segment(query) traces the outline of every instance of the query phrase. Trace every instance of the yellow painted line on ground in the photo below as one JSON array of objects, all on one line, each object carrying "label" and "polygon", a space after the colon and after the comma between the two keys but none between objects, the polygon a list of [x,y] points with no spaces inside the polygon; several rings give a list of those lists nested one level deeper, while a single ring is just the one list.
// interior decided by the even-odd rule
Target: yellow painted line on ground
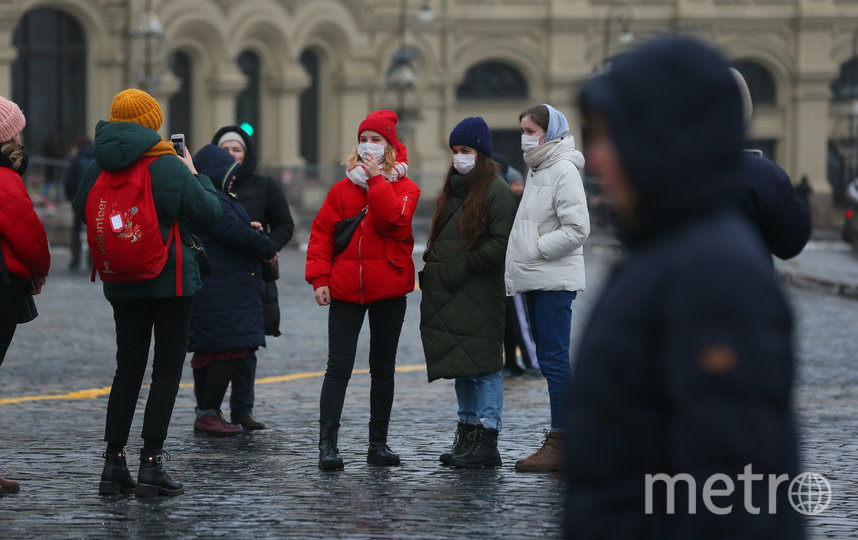
[{"label": "yellow painted line on ground", "polygon": [[[0,405],[37,401],[54,400],[72,400],[93,399],[110,394],[111,386],[106,387],[88,389],[62,394],[25,396],[0,399]],[[256,379],[256,384],[266,384],[293,381],[324,376],[325,371],[314,371],[271,377]],[[424,370],[426,369],[425,365],[410,365],[396,367],[396,372],[406,372]],[[369,369],[358,369],[353,371],[354,374],[365,374],[369,373]],[[194,386],[192,383],[184,383],[179,386],[185,388]]]}]

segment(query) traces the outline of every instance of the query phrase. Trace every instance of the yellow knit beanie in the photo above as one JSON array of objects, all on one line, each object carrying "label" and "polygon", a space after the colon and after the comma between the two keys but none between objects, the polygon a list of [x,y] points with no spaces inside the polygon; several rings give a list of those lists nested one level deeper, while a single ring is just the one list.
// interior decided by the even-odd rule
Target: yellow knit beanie
[{"label": "yellow knit beanie", "polygon": [[149,94],[141,90],[132,88],[123,91],[116,95],[112,103],[109,121],[114,122],[133,122],[156,131],[160,128],[163,121],[163,113],[157,101]]}]

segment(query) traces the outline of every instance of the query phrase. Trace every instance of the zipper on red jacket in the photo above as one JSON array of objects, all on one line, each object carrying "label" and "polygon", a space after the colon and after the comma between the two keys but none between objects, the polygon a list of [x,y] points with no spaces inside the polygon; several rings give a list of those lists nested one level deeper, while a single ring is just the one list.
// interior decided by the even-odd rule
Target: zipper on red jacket
[{"label": "zipper on red jacket", "polygon": [[363,305],[364,303],[364,291],[362,277],[362,269],[363,271],[361,249],[362,245],[363,229],[364,220],[361,220],[360,225],[361,231],[361,235],[359,239],[358,249],[359,263],[359,284],[360,300],[360,304]]},{"label": "zipper on red jacket", "polygon": [[404,213],[406,206],[408,198],[407,194],[404,198],[403,203],[402,209],[401,211],[401,215],[404,215]]}]

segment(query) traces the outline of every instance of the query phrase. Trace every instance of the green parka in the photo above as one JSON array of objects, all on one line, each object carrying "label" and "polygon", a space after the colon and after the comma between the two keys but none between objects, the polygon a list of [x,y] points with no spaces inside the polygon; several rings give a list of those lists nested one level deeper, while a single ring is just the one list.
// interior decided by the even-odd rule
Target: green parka
[{"label": "green parka", "polygon": [[[160,226],[166,242],[171,225],[178,218],[186,218],[205,228],[211,227],[222,218],[222,209],[215,189],[207,175],[192,175],[186,165],[174,155],[161,155],[149,165],[153,197]],[[141,158],[146,151],[163,139],[158,133],[148,128],[132,122],[111,122],[101,121],[97,124],[94,145],[95,159],[85,171],[73,203],[74,208],[83,216],[89,192],[102,170],[116,171],[127,168]],[[175,249],[171,246],[168,259],[161,274],[153,279],[135,283],[104,283],[104,295],[111,303],[124,300],[146,298],[167,298],[176,296],[176,270]],[[183,296],[191,296],[200,290],[202,286],[196,254],[189,246],[187,232],[182,229],[182,266]]]},{"label": "green parka", "polygon": [[455,174],[450,179],[451,192],[438,222],[442,227],[430,250],[424,254],[425,265],[421,277],[421,332],[429,382],[441,378],[454,378],[484,374],[500,370],[503,366],[502,349],[505,315],[504,265],[507,242],[516,211],[516,201],[506,182],[497,176],[488,186],[484,205],[488,227],[475,246],[463,246],[458,226],[461,218],[462,206],[470,190],[469,177]]}]

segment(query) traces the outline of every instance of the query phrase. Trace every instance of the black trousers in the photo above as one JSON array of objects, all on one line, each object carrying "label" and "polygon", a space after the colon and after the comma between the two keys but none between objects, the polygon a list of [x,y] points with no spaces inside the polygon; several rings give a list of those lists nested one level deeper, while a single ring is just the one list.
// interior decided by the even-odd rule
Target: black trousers
[{"label": "black trousers", "polygon": [[76,269],[80,265],[82,249],[81,234],[83,227],[83,222],[81,213],[74,211],[70,231],[70,243],[71,255],[70,268]]},{"label": "black trousers", "polygon": [[3,283],[2,276],[0,276],[0,306],[0,364],[2,364],[18,324],[24,304],[24,294],[28,294],[24,288],[19,278],[10,276],[10,284]]},{"label": "black trousers", "polygon": [[105,441],[112,446],[122,447],[126,445],[146,367],[153,330],[155,339],[152,378],[145,410],[142,434],[143,439],[165,439],[179,386],[188,345],[193,297],[174,297],[163,299],[139,299],[123,301],[113,303],[117,342],[117,366],[109,398],[106,422]]},{"label": "black trousers", "polygon": [[194,380],[194,389],[198,410],[220,410],[225,395],[236,366],[240,360],[226,359],[216,360],[206,366],[193,370]]},{"label": "black trousers", "polygon": [[371,379],[370,404],[370,419],[374,422],[389,422],[394,394],[394,377],[396,352],[406,309],[405,296],[379,301],[364,305],[332,299],[329,308],[328,332],[329,336],[329,356],[320,399],[320,421],[340,422],[347,386],[354,366],[358,339],[365,313],[369,311],[370,339],[369,364]]}]

